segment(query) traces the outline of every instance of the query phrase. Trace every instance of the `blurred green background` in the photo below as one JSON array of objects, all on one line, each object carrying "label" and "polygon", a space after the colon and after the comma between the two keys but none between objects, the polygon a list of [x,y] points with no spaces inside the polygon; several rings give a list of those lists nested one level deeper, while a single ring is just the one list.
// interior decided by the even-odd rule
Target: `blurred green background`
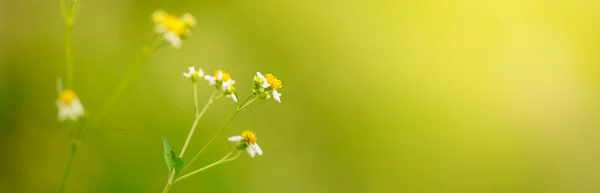
[{"label": "blurred green background", "polygon": [[[161,192],[168,174],[162,155],[161,135],[166,135],[175,151],[180,151],[193,120],[193,96],[190,83],[181,74],[193,65],[210,72],[220,68],[229,71],[237,82],[237,89],[244,98],[250,91],[255,71],[274,73],[283,81],[281,105],[272,100],[255,102],[251,112],[242,112],[194,166],[198,168],[222,157],[232,147],[225,138],[248,128],[256,132],[265,155],[252,159],[245,154],[238,160],[212,168],[175,185],[170,192],[259,192],[263,193],[348,192],[475,193],[486,192],[559,193],[568,192],[589,193],[600,192],[600,25],[599,2],[592,0],[555,1],[533,0],[484,1],[472,0],[448,1],[333,1],[329,0],[279,1],[274,0],[233,1],[82,0],[74,28],[75,89],[92,119],[139,55],[140,44],[151,36],[150,13],[159,8],[178,15],[190,11],[199,22],[179,51],[169,47],[155,52],[98,130],[87,136],[76,159],[66,192]],[[58,0],[1,0],[0,5],[0,154],[0,192],[55,192],[58,188],[68,157],[69,139],[65,125],[56,119],[56,78],[65,77],[64,30]],[[235,103],[221,99],[210,108],[200,124],[188,152],[197,152],[234,111]],[[204,102],[212,90],[201,81],[199,99]],[[193,154],[187,153],[183,161],[189,161]]]}]

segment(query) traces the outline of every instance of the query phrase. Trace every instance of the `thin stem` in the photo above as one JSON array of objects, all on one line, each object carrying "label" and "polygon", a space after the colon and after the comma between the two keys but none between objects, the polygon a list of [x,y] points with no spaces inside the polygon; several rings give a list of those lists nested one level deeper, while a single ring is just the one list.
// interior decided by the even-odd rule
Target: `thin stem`
[{"label": "thin stem", "polygon": [[239,112],[248,106],[255,101],[258,97],[257,95],[253,100],[248,101],[248,99],[255,95],[250,95],[250,96],[242,105],[238,106],[238,107],[234,113],[221,128],[204,146],[188,163],[181,171],[185,171],[199,156],[217,137],[220,133],[224,131],[225,129],[237,115]]},{"label": "thin stem", "polygon": [[65,55],[66,59],[67,77],[67,88],[73,88],[73,74],[74,70],[73,70],[72,49],[72,19],[71,17],[67,17],[66,19],[65,17]]},{"label": "thin stem", "polygon": [[227,159],[233,152],[237,150],[238,149],[235,149],[231,151],[221,159],[216,162],[213,163],[197,170],[191,172],[176,179],[173,183],[177,183],[177,182],[189,177],[202,171],[210,168],[223,163],[230,161],[232,161],[238,158],[241,152],[239,150],[237,154],[237,155],[231,158]]},{"label": "thin stem", "polygon": [[[197,83],[195,82],[191,83],[193,84],[194,95],[195,107],[195,114],[197,117],[198,113],[198,99],[197,95],[198,95],[197,87]],[[212,95],[211,98],[212,100]]]},{"label": "thin stem", "polygon": [[124,91],[135,78],[140,71],[143,66],[149,58],[151,54],[157,47],[155,43],[157,35],[153,40],[147,47],[143,48],[141,56],[139,61],[133,66],[131,68],[129,72],[123,81],[119,85],[105,104],[96,121],[92,124],[92,128],[93,127],[97,126],[112,108],[114,104]]},{"label": "thin stem", "polygon": [[214,101],[214,96],[217,92],[217,90],[214,90],[206,104],[202,110],[199,114],[197,114],[191,129],[188,135],[181,152],[179,156],[179,157],[183,157],[184,154],[194,133],[198,123],[201,118],[204,114],[208,108]]},{"label": "thin stem", "polygon": [[[179,156],[179,157],[183,157],[184,154],[194,133],[196,128],[199,121],[206,111],[211,104],[216,100],[214,96],[217,92],[217,90],[215,90],[211,95],[208,100],[202,111],[198,114],[197,114],[191,129],[188,135],[181,152]],[[173,180],[176,174],[174,169],[172,169],[169,175],[168,179],[167,184],[164,189],[163,192],[168,192],[171,187],[173,183]],[[197,108],[196,85],[197,84],[194,84],[196,107]]]},{"label": "thin stem", "polygon": [[65,191],[67,182],[70,175],[70,172],[74,161],[74,157],[78,146],[76,142],[73,142],[71,145],[70,155],[69,156],[67,166],[64,174],[62,180],[61,185],[59,191],[59,193],[63,193]]}]

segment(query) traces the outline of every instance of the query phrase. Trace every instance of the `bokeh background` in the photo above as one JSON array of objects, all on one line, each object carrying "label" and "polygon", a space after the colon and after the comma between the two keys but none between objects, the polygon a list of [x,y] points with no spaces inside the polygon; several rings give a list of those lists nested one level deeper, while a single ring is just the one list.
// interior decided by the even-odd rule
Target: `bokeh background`
[{"label": "bokeh background", "polygon": [[[223,68],[231,73],[243,98],[250,92],[252,77],[256,71],[273,73],[283,80],[281,105],[272,100],[256,102],[251,112],[242,112],[194,166],[199,168],[222,157],[232,147],[225,138],[246,129],[255,130],[265,154],[253,159],[245,155],[236,161],[215,167],[175,185],[170,192],[259,192],[263,193],[396,192],[430,193],[452,192],[469,193],[492,192],[529,193],[600,192],[600,27],[599,0],[552,1],[536,0],[481,1],[477,0],[441,1],[346,1],[324,0],[282,1],[271,0],[233,1],[82,0],[74,28],[75,89],[92,119],[139,56],[140,45],[151,36],[150,14],[158,8],[177,14],[189,12],[199,20],[181,49],[165,48],[153,54],[138,76],[97,130],[85,139],[75,161],[67,192],[161,192],[168,174],[162,155],[161,135],[166,135],[175,151],[180,151],[193,120],[193,96],[190,83],[181,74],[193,65],[210,72]],[[70,140],[65,125],[56,119],[56,78],[66,76],[64,52],[64,30],[58,0],[1,0],[0,5],[0,187],[0,192],[57,192],[67,159]],[[226,120],[236,107],[230,100],[220,100],[209,109],[199,126],[184,161],[188,161]],[[201,81],[199,99],[204,102],[212,90]]]}]

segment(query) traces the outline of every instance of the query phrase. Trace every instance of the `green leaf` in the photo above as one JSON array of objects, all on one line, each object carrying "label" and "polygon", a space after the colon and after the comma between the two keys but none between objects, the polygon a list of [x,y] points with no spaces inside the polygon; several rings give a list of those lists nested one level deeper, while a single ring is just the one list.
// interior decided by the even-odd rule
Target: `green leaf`
[{"label": "green leaf", "polygon": [[170,154],[171,156],[171,163],[173,167],[174,165],[175,173],[176,175],[180,173],[181,169],[182,169],[184,164],[183,165],[183,160],[179,157],[177,156],[175,152],[171,150]]},{"label": "green leaf", "polygon": [[164,151],[164,158],[168,167],[168,170],[171,171],[173,167],[172,165],[171,158],[171,152],[173,152],[165,136],[162,136]]}]

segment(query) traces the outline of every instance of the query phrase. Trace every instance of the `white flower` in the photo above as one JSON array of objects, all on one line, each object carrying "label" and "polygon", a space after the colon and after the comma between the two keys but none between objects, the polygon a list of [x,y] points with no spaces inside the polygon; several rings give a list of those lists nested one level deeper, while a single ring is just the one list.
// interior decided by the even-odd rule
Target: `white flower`
[{"label": "white flower", "polygon": [[81,103],[81,102],[72,90],[68,89],[64,89],[60,93],[56,103],[58,108],[58,117],[59,121],[63,121],[66,119],[70,119],[76,122],[78,118],[84,115],[84,109]]},{"label": "white flower", "polygon": [[244,149],[248,152],[251,157],[255,157],[256,154],[261,155],[263,154],[262,150],[258,144],[255,142],[257,141],[256,136],[253,132],[249,131],[245,131],[241,134],[243,135],[229,137],[227,141],[239,143],[239,147],[240,149]]},{"label": "white flower", "polygon": [[206,75],[205,74],[204,79],[208,81],[210,86],[215,85],[216,85],[216,88],[219,89],[224,89],[226,92],[230,84],[231,85],[235,83],[235,82],[232,78],[231,80],[231,75],[228,73],[222,70],[217,70],[216,72],[215,70],[214,76]]},{"label": "white flower", "polygon": [[270,98],[269,93],[267,92],[272,91],[273,98],[281,104],[281,100],[280,96],[283,95],[276,90],[282,88],[282,84],[280,80],[272,74],[268,73],[264,76],[259,72],[258,71],[254,79],[255,83],[255,88],[260,87],[256,93],[261,94],[265,97],[262,98],[266,99]]},{"label": "white flower", "polygon": [[193,66],[188,68],[189,70],[190,71],[186,73],[184,72],[183,74],[184,76],[190,78],[193,82],[197,82],[200,78],[204,76],[204,73],[202,69],[195,70],[195,66],[194,68]]},{"label": "white flower", "polygon": [[188,13],[184,14],[181,18],[177,16],[169,14],[161,10],[157,10],[152,15],[152,20],[155,26],[154,28],[156,33],[163,36],[165,40],[169,43],[175,48],[180,48],[182,43],[182,38],[187,37],[190,33],[190,28],[196,25],[196,20],[192,15]]}]

